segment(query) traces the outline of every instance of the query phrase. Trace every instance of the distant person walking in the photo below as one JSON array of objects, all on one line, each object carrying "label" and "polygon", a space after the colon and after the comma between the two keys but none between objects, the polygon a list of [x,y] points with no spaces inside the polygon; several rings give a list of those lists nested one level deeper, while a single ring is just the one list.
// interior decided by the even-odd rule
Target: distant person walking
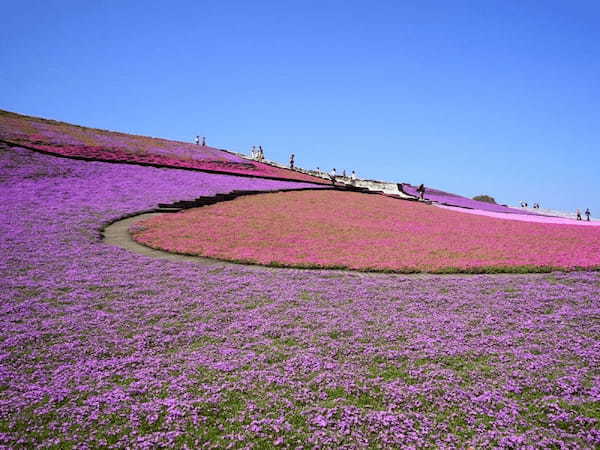
[{"label": "distant person walking", "polygon": [[354,182],[355,182],[357,178],[356,175],[355,171],[353,170],[352,169],[351,176],[351,181]]},{"label": "distant person walking", "polygon": [[195,140],[195,144],[198,145],[200,144],[200,137],[198,136],[196,136]]},{"label": "distant person walking", "polygon": [[577,209],[576,212],[576,219],[579,221],[583,220],[582,219],[581,213],[579,209]]},{"label": "distant person walking", "polygon": [[259,146],[258,155],[258,160],[262,162],[264,159],[264,152],[262,146]]},{"label": "distant person walking", "polygon": [[290,169],[294,169],[294,162],[295,157],[294,153],[291,153],[289,159],[289,165]]},{"label": "distant person walking", "polygon": [[336,180],[336,176],[337,176],[335,167],[330,171],[329,176],[332,183],[333,184],[335,184]]},{"label": "distant person walking", "polygon": [[589,209],[590,208],[586,208],[585,212],[583,213],[586,215],[587,219],[587,221],[590,221],[590,217],[591,213]]},{"label": "distant person walking", "polygon": [[202,140],[202,146],[206,146],[206,139],[203,135]]},{"label": "distant person walking", "polygon": [[417,187],[417,191],[419,194],[419,198],[420,200],[424,200],[425,188],[424,184],[420,184],[418,188]]},{"label": "distant person walking", "polygon": [[252,159],[256,159],[256,147],[253,145],[251,149],[250,154]]}]

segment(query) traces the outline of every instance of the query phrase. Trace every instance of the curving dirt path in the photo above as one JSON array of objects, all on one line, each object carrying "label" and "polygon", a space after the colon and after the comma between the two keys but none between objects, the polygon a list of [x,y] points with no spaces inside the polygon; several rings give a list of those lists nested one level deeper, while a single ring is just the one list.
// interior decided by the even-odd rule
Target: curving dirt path
[{"label": "curving dirt path", "polygon": [[135,222],[159,215],[165,213],[144,213],[135,216],[116,221],[102,229],[103,242],[109,245],[113,245],[146,256],[175,261],[189,261],[206,264],[212,264],[233,265],[232,263],[196,256],[191,256],[172,253],[160,250],[153,249],[135,242],[132,238],[128,230]]}]

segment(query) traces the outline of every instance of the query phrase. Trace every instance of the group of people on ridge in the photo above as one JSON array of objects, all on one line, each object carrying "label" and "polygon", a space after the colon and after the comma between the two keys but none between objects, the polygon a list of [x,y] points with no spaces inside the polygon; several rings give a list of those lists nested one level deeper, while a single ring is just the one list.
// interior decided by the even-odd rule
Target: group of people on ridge
[{"label": "group of people on ridge", "polygon": [[[590,221],[591,212],[590,211],[587,207],[584,213],[586,215],[587,221]],[[582,220],[581,212],[578,208],[576,211],[576,216],[577,220]]]},{"label": "group of people on ridge", "polygon": [[[582,215],[580,209],[576,209],[576,219],[580,221],[583,220]],[[591,213],[589,208],[585,208],[587,209],[583,212],[585,213],[587,222],[588,221],[592,220],[590,219]],[[541,208],[539,203],[533,203],[532,208],[537,209]],[[524,201],[521,201],[520,204],[521,207],[528,207],[528,203]]]},{"label": "group of people on ridge", "polygon": [[258,149],[256,146],[252,146],[251,153],[251,158],[260,161],[264,161],[264,152],[262,148],[259,144]]},{"label": "group of people on ridge", "polygon": [[[251,154],[251,158],[260,161],[264,161],[264,152],[261,145],[257,147],[252,145]],[[417,193],[420,200],[424,200],[425,191],[426,191],[424,184],[420,184],[416,190]],[[334,167],[328,174],[332,184],[335,184],[338,175]],[[196,136],[195,141],[196,145],[206,146],[206,138],[203,136]],[[289,159],[289,169],[295,169],[295,154],[291,152]],[[591,212],[588,207],[584,212],[587,221],[590,221]],[[357,178],[354,170],[352,170],[350,177],[351,181],[355,182]],[[577,220],[583,220],[582,217],[581,212],[578,208],[576,211],[576,216]],[[528,207],[528,203],[521,200],[520,205],[522,207]],[[541,204],[535,203],[531,206],[535,209],[539,209]],[[344,169],[342,177],[346,178],[346,173]],[[320,172],[319,167],[316,172]]]},{"label": "group of people on ridge", "polygon": [[[538,203],[533,203],[532,208],[537,209],[541,208],[540,207],[540,204]],[[524,201],[521,201],[520,204],[521,207],[528,207],[528,203]]]},{"label": "group of people on ridge", "polygon": [[[338,176],[335,168],[331,168],[333,169],[328,174],[332,184],[335,184],[336,180]],[[356,174],[354,170],[352,170],[350,177],[351,182],[355,182],[357,178]],[[345,169],[341,175],[344,179],[345,178],[347,177]]]}]

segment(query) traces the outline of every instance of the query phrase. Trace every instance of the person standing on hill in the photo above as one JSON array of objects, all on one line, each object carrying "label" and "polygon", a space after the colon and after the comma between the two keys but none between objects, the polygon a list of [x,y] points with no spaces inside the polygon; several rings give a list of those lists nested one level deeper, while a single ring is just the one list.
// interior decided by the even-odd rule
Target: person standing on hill
[{"label": "person standing on hill", "polygon": [[200,137],[198,136],[196,136],[195,140],[195,144],[198,145],[200,144]]},{"label": "person standing on hill", "polygon": [[294,160],[295,156],[294,153],[291,153],[289,159],[289,165],[290,169],[294,169]]},{"label": "person standing on hill", "polygon": [[420,184],[418,188],[417,189],[417,193],[419,193],[419,198],[420,200],[424,200],[425,189],[424,184]]},{"label": "person standing on hill", "polygon": [[587,209],[586,207],[585,214],[587,218],[587,221],[590,221],[590,217],[591,213],[588,207]]},{"label": "person standing on hill", "polygon": [[351,181],[354,182],[355,182],[357,178],[356,175],[355,171],[353,170],[352,169],[351,176]]},{"label": "person standing on hill", "polygon": [[583,220],[582,219],[581,213],[579,209],[577,209],[576,212],[576,219],[579,221]]},{"label": "person standing on hill", "polygon": [[334,167],[329,174],[330,179],[332,182],[332,184],[335,184],[337,173],[336,175],[336,170]]},{"label": "person standing on hill", "polygon": [[202,140],[202,146],[206,146],[206,139],[203,135]]}]

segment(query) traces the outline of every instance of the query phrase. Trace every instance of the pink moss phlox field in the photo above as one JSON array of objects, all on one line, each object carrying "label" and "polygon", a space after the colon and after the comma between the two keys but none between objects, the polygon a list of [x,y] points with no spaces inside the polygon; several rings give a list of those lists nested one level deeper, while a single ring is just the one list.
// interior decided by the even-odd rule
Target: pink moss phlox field
[{"label": "pink moss phlox field", "polygon": [[139,223],[133,234],[137,241],[149,246],[179,253],[194,254],[223,259],[292,266],[341,267],[363,270],[388,270],[404,272],[424,271],[433,272],[464,271],[470,272],[499,271],[545,270],[549,267],[567,269],[600,267],[600,227],[581,227],[542,223],[528,223],[460,213],[424,204],[356,193],[329,191],[307,191],[263,195],[186,211],[175,215],[158,216]]},{"label": "pink moss phlox field", "polygon": [[[458,195],[427,187],[425,187],[425,191],[424,198],[444,205],[454,206],[492,212],[520,214],[537,215],[535,213],[508,207],[501,205],[475,200]],[[407,183],[403,183],[402,187],[405,193],[418,197],[417,186],[413,186]]]},{"label": "pink moss phlox field", "polygon": [[449,210],[462,213],[479,215],[501,219],[508,220],[514,220],[526,222],[553,224],[589,227],[600,227],[600,221],[591,220],[591,221],[573,219],[569,218],[549,216],[531,214],[527,213],[522,214],[512,213],[507,213],[488,211],[477,209],[469,209],[438,204],[435,205],[438,207]]},{"label": "pink moss phlox field", "polygon": [[600,274],[585,272],[524,275],[418,276],[262,268],[203,261],[195,263],[153,259],[99,242],[97,235],[103,223],[155,205],[234,189],[283,188],[280,182],[174,170],[63,159],[23,150],[0,150],[0,185],[3,200],[0,229],[0,447],[7,448],[316,448],[595,448],[599,447],[600,385]]},{"label": "pink moss phlox field", "polygon": [[235,174],[288,179],[324,184],[329,183],[320,178],[246,159],[232,153],[209,146],[201,146],[193,144],[82,127],[60,122],[24,116],[0,110],[0,138],[11,142],[58,155],[110,161],[149,164],[169,167],[197,169]]}]

